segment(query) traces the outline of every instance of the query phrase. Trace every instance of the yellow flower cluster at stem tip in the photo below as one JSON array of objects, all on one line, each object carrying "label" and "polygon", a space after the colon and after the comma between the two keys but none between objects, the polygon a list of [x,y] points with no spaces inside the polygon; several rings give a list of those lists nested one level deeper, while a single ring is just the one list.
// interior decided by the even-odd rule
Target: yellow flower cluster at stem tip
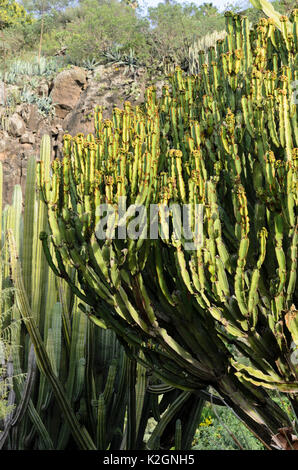
[{"label": "yellow flower cluster at stem tip", "polygon": [[199,425],[200,427],[209,426],[213,424],[213,420],[212,420],[211,416],[209,416],[205,418],[204,421],[202,421]]}]

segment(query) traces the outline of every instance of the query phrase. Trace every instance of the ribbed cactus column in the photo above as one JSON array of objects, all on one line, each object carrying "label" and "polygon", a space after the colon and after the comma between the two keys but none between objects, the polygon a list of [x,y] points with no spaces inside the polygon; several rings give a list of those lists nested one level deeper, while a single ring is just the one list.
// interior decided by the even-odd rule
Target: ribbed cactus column
[{"label": "ribbed cactus column", "polygon": [[[252,29],[246,17],[226,13],[227,37],[207,56],[200,54],[200,73],[186,78],[179,68],[164,87],[161,99],[157,100],[154,86],[147,90],[145,103],[141,108],[125,103],[123,110],[115,109],[111,121],[103,121],[100,107],[95,112],[96,136],[65,136],[63,161],[55,160],[52,166],[53,177],[49,181],[40,165],[40,181],[44,200],[47,205],[51,234],[41,233],[45,253],[52,269],[66,281],[76,295],[91,307],[90,318],[114,330],[130,354],[143,351],[137,360],[169,383],[186,391],[200,390],[208,384],[213,386],[261,438],[269,445],[278,428],[290,425],[288,418],[269,396],[265,389],[286,393],[293,405],[297,406],[297,364],[294,359],[297,345],[297,151],[297,107],[292,100],[292,84],[297,78],[297,10],[290,18],[280,17],[281,29],[270,19],[263,19]],[[188,250],[189,236],[184,232],[178,237],[177,215],[184,205],[189,208],[190,228],[195,228],[197,204],[201,206],[200,243]],[[125,224],[119,203],[124,196],[128,205],[142,205],[145,211],[138,219],[139,237],[113,237],[113,230],[131,226],[132,218],[128,213]],[[159,239],[143,237],[147,227],[144,214],[156,203],[161,211],[158,220]],[[115,209],[107,220],[110,233],[105,239],[101,237],[98,228],[103,219],[101,204],[108,204]],[[69,263],[77,272],[80,285],[75,285],[68,272]],[[169,206],[170,227],[166,223],[165,206]]]},{"label": "ribbed cactus column", "polygon": [[[3,244],[2,239],[2,222],[3,214],[2,216],[3,210],[2,206],[3,204],[2,199],[3,177],[3,173],[2,164],[0,161],[0,258],[2,261],[2,248]],[[2,315],[2,266],[0,269],[0,312]]]}]

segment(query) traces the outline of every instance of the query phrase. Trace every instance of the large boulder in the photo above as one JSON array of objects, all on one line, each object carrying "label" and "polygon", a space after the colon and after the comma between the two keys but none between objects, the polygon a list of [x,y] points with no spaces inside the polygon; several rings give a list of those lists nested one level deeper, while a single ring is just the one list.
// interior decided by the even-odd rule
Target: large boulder
[{"label": "large boulder", "polygon": [[20,142],[23,144],[28,144],[33,145],[35,142],[35,138],[33,134],[29,132],[25,132],[21,137]]},{"label": "large boulder", "polygon": [[11,135],[15,137],[17,137],[22,136],[24,132],[25,134],[26,127],[24,122],[20,115],[16,113],[15,113],[9,118],[8,125],[8,130]]},{"label": "large boulder", "polygon": [[4,131],[0,131],[0,152],[1,154],[6,151],[10,149],[12,145],[12,140],[8,133]]},{"label": "large boulder", "polygon": [[19,113],[22,117],[29,131],[37,133],[41,124],[44,120],[45,119],[40,113],[36,104],[32,104],[24,103],[23,102],[21,111]]},{"label": "large boulder", "polygon": [[50,95],[55,106],[56,112],[56,116],[61,119],[64,119],[69,112],[75,107],[80,97],[82,91],[86,86],[87,81],[86,72],[82,68],[78,67],[74,67],[70,69],[65,70],[58,74],[54,81]]}]

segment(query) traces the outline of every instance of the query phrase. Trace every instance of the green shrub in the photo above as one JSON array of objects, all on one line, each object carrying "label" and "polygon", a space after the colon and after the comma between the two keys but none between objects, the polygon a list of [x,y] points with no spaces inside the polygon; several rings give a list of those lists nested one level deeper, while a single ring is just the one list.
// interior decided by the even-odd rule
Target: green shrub
[{"label": "green shrub", "polygon": [[202,419],[194,438],[192,450],[239,450],[239,445],[235,442],[231,436],[231,434],[235,437],[244,450],[263,450],[264,446],[260,442],[233,413],[229,408],[215,406],[213,407],[209,406],[204,408],[202,415]]}]

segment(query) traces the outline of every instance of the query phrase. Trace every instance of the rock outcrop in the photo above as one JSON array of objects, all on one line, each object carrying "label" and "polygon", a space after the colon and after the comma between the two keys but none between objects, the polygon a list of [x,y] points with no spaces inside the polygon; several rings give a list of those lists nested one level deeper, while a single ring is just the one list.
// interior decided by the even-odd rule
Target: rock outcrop
[{"label": "rock outcrop", "polygon": [[[140,103],[144,96],[145,85],[144,80],[144,70],[140,70],[136,82],[133,78],[124,76],[123,69],[112,66],[99,65],[95,70],[93,74],[89,77],[87,87],[82,93],[74,108],[65,118],[63,122],[63,128],[72,135],[82,132],[86,134],[90,133],[94,131],[93,114],[95,106],[100,104],[103,108],[103,114],[106,118],[110,117],[114,106],[122,107],[124,101],[129,100],[135,104]],[[137,85],[134,93],[132,93],[132,84]]]},{"label": "rock outcrop", "polygon": [[101,65],[91,72],[79,67],[73,67],[60,72],[51,83],[47,83],[43,77],[38,86],[37,94],[51,97],[55,107],[55,113],[54,117],[42,115],[36,103],[22,103],[16,106],[11,116],[7,118],[7,107],[0,106],[0,119],[2,115],[0,135],[0,158],[4,172],[4,192],[3,197],[4,203],[10,203],[14,184],[20,184],[24,188],[25,182],[27,160],[30,155],[35,155],[38,159],[40,142],[43,134],[51,135],[53,157],[60,157],[62,153],[63,134],[68,133],[75,135],[80,132],[86,134],[94,132],[94,124],[93,113],[96,105],[103,105],[103,113],[105,118],[110,117],[114,106],[122,108],[124,101],[129,100],[133,104],[138,104],[143,101],[146,84],[146,70],[140,68],[134,77],[126,74],[124,68],[112,66]]},{"label": "rock outcrop", "polygon": [[23,144],[21,143],[4,131],[0,131],[0,162],[2,163],[3,171],[3,204],[11,203],[13,191],[16,184],[20,184],[24,191],[25,183],[27,163],[28,157],[36,152],[31,144],[27,143]]},{"label": "rock outcrop", "polygon": [[82,90],[87,86],[86,72],[81,68],[77,67],[73,67],[73,68],[65,70],[59,73],[56,77],[53,83],[52,88],[50,95],[55,106],[56,114],[57,117],[63,119],[76,105],[80,97]]},{"label": "rock outcrop", "polygon": [[16,113],[15,113],[9,118],[8,123],[8,129],[10,134],[15,137],[19,137],[22,136],[25,131],[26,127],[24,122],[20,115]]}]

